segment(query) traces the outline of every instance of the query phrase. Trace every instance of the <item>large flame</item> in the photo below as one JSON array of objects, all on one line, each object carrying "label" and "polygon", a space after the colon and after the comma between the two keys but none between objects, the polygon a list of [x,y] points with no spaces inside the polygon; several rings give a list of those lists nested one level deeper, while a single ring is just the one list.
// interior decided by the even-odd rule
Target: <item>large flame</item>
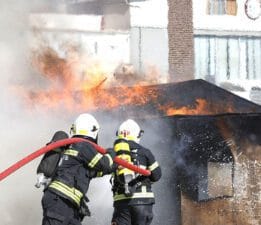
[{"label": "large flame", "polygon": [[[33,53],[33,59],[32,64],[38,73],[40,73],[47,81],[43,88],[31,89],[27,89],[23,86],[15,87],[16,91],[25,99],[27,106],[34,107],[41,107],[47,109],[64,109],[67,111],[79,111],[86,110],[90,111],[100,109],[110,109],[118,107],[122,105],[143,105],[155,100],[157,93],[147,92],[142,86],[149,83],[152,79],[147,79],[147,83],[142,80],[137,80],[137,77],[132,74],[128,74],[128,78],[135,77],[135,85],[131,88],[117,80],[113,79],[113,70],[116,66],[109,66],[101,61],[100,60],[88,57],[81,57],[75,52],[71,52],[70,55],[65,58],[59,56],[58,53],[51,48],[47,47]],[[153,79],[151,83],[155,82],[155,70],[152,74]],[[121,91],[112,93],[112,89],[120,89]]]},{"label": "large flame", "polygon": [[[36,107],[41,107],[48,110],[51,109],[66,110],[66,112],[91,111],[100,110],[109,110],[124,106],[136,106],[153,105],[153,110],[157,110],[162,115],[190,115],[211,114],[223,112],[223,107],[214,105],[201,98],[195,100],[194,104],[183,106],[175,106],[175,102],[172,101],[167,104],[159,103],[160,93],[158,88],[149,88],[145,85],[158,83],[156,77],[158,72],[153,71],[146,74],[145,78],[139,80],[139,74],[133,74],[128,67],[124,67],[125,76],[127,70],[127,75],[128,79],[134,78],[135,82],[130,88],[124,83],[120,83],[125,79],[117,79],[113,75],[113,69],[107,65],[98,60],[87,57],[81,57],[75,52],[73,52],[65,58],[59,56],[56,51],[48,47],[43,49],[39,52],[35,52],[33,56],[33,65],[37,70],[47,81],[44,87],[33,90],[21,86],[16,88],[26,101],[27,106]],[[233,112],[232,107],[229,111]]]}]

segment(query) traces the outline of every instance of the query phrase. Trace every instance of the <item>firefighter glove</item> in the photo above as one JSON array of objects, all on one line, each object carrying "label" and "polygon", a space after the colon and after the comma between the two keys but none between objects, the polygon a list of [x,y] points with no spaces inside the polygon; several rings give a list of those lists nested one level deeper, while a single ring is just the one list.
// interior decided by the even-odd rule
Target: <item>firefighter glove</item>
[{"label": "firefighter glove", "polygon": [[36,188],[39,188],[43,185],[45,188],[50,182],[50,178],[47,178],[43,173],[39,173],[38,175],[37,173],[37,181],[35,185]]}]

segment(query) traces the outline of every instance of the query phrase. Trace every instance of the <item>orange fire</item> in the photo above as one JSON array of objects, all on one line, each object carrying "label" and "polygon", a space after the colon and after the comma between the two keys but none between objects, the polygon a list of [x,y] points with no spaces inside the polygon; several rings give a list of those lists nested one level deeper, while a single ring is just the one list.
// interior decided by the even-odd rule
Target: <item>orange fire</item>
[{"label": "orange fire", "polygon": [[169,105],[161,106],[160,109],[161,110],[167,115],[169,116],[172,115],[191,115],[204,114],[208,114],[207,106],[207,102],[203,99],[198,99],[197,98],[196,103],[194,106],[190,106],[186,107],[185,106],[178,108],[179,107],[174,107]]},{"label": "orange fire", "polygon": [[[40,107],[49,110],[66,110],[66,112],[92,111],[101,110],[108,110],[126,106],[136,106],[153,105],[153,109],[161,113],[161,115],[193,115],[212,114],[222,112],[222,107],[209,103],[203,99],[196,99],[193,104],[186,106],[175,106],[175,102],[173,102],[163,105],[159,101],[160,94],[158,89],[143,85],[148,85],[144,80],[138,81],[135,80],[136,84],[131,87],[125,86],[127,84],[121,84],[113,79],[111,72],[108,72],[108,68],[104,68],[101,62],[84,58],[84,60],[76,54],[72,54],[66,58],[59,57],[55,51],[49,48],[46,48],[40,52],[35,53],[33,60],[33,65],[46,79],[46,86],[41,89],[32,90],[28,90],[21,86],[16,88],[26,101],[27,105],[34,107]],[[155,71],[152,76],[155,83]],[[128,74],[128,79],[132,76]],[[234,112],[231,107],[231,112]]]},{"label": "orange fire", "polygon": [[101,109],[110,109],[125,105],[143,105],[155,100],[157,93],[153,93],[152,91],[146,91],[139,82],[130,88],[113,80],[113,75],[109,72],[108,67],[104,66],[100,61],[88,58],[81,59],[76,52],[70,53],[70,57],[64,58],[60,57],[53,49],[47,47],[38,52],[34,52],[32,65],[36,68],[37,72],[41,74],[46,80],[46,85],[41,89],[29,90],[21,86],[15,88],[16,92],[25,99],[27,106],[44,108],[48,110],[51,109],[64,109],[67,111],[72,112],[86,110],[91,111]]}]

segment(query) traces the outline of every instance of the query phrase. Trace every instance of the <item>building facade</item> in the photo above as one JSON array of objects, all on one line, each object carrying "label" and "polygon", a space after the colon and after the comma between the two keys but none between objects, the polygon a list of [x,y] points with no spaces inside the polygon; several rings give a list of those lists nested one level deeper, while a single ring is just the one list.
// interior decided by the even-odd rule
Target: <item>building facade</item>
[{"label": "building facade", "polygon": [[195,78],[199,78],[207,80],[216,84],[244,97],[261,104],[261,94],[260,90],[261,84],[261,8],[259,0],[219,0],[193,0],[194,43],[194,53],[195,61],[194,70]]},{"label": "building facade", "polygon": [[39,47],[39,38],[47,40],[46,44],[51,45],[63,58],[67,54],[64,49],[64,45],[76,45],[84,54],[98,59],[105,64],[109,65],[107,73],[112,74],[114,69],[120,64],[132,64],[136,72],[142,74],[155,73],[158,78],[158,82],[167,82],[169,66],[168,63],[168,34],[167,30],[168,18],[168,9],[167,0],[159,0],[145,1],[133,0],[129,1],[121,0],[112,0],[104,1],[86,0],[84,1],[63,1],[57,4],[57,8],[56,13],[32,13],[30,19],[31,26],[33,30],[37,30],[39,35],[35,38],[35,46]]},{"label": "building facade", "polygon": [[150,68],[154,68],[157,72],[159,82],[176,82],[194,79],[204,79],[252,101],[261,104],[261,17],[260,0],[187,0],[183,1],[173,0],[110,0],[106,1],[88,0],[66,0],[57,2],[57,13],[34,15],[31,20],[32,27],[40,28],[51,40],[52,45],[59,46],[58,42],[70,40],[78,43],[89,54],[106,61],[115,68],[118,63],[132,64],[136,70],[143,73]]}]

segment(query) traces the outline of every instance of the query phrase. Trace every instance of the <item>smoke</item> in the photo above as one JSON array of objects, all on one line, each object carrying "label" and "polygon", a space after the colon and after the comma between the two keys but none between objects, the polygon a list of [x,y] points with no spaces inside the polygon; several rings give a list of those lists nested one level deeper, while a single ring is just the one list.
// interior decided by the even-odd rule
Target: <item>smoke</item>
[{"label": "smoke", "polygon": [[[1,84],[0,93],[1,115],[0,120],[2,128],[0,131],[1,142],[0,161],[0,171],[2,171],[14,163],[46,144],[57,129],[67,130],[71,122],[69,118],[60,113],[59,115],[42,112],[39,110],[28,110],[19,97],[12,89],[13,86],[19,84],[21,85],[26,83],[29,86],[36,83],[37,79],[32,76],[33,72],[30,66],[29,43],[29,36],[28,15],[31,10],[46,10],[48,7],[48,1],[40,1],[11,0],[9,1],[0,1],[0,58]],[[0,224],[5,225],[32,224],[41,224],[41,206],[40,202],[42,194],[41,190],[37,190],[34,186],[36,176],[35,171],[40,159],[37,159],[12,174],[0,183],[1,194],[0,205]]]},{"label": "smoke", "polygon": [[[60,130],[68,131],[72,122],[79,112],[69,112],[49,109],[48,111],[40,109],[41,107],[28,108],[17,93],[13,91],[13,87],[17,85],[23,86],[27,88],[41,86],[44,80],[32,69],[30,55],[30,32],[28,20],[30,12],[47,12],[55,8],[53,1],[36,0],[32,1],[20,0],[10,0],[0,2],[0,26],[1,30],[0,49],[0,55],[1,85],[0,94],[1,114],[0,121],[3,127],[0,131],[1,139],[0,164],[0,171],[2,171],[22,158],[45,145],[49,141],[55,131]],[[4,225],[37,224],[41,224],[42,214],[41,203],[42,191],[34,187],[36,179],[36,170],[41,157],[36,159],[9,176],[0,183],[1,190],[0,209],[0,223]],[[164,139],[171,131],[169,125],[158,121],[155,123],[143,121],[142,127],[145,131],[144,139],[142,139],[141,144],[151,149],[161,165],[163,165],[163,173],[162,184],[155,184],[156,196],[158,200],[155,211],[157,216],[153,224],[161,224],[162,219],[169,217],[169,220],[175,220],[168,215],[176,216],[173,212],[178,211],[173,209],[176,199],[168,198],[172,193],[166,195],[164,185],[176,185],[172,183],[173,179],[169,179],[173,170],[172,156],[169,158],[169,152],[164,152],[165,148],[160,147],[165,144]],[[93,224],[100,225],[109,224],[112,214],[112,199],[111,186],[109,180],[109,176],[98,179],[94,179],[91,183],[88,195],[90,202],[89,206],[93,216],[85,219],[83,224]],[[101,125],[101,129],[99,140],[102,147],[111,147],[115,136],[115,132],[118,125],[124,120],[124,115],[113,115],[98,113],[97,118]],[[160,208],[166,204],[170,206],[168,209]]]},{"label": "smoke", "polygon": [[176,162],[178,161],[176,152],[182,152],[182,146],[176,145],[174,137],[173,139],[173,133],[177,131],[175,131],[175,123],[170,119],[166,117],[160,118],[150,118],[140,121],[141,127],[144,131],[144,135],[141,140],[141,144],[145,147],[151,150],[155,157],[161,167],[162,172],[162,176],[160,180],[152,185],[152,188],[154,192],[156,204],[154,206],[154,218],[152,224],[156,224],[173,225],[180,224],[180,199],[178,183],[178,178],[176,172]]},{"label": "smoke", "polygon": [[[31,67],[30,50],[30,33],[28,19],[30,11],[35,11],[46,12],[52,6],[46,1],[29,1],[23,0],[17,1],[0,1],[0,26],[1,30],[0,49],[0,56],[1,84],[0,93],[1,115],[0,120],[2,127],[0,131],[1,140],[0,163],[0,170],[1,172],[19,160],[45,145],[51,138],[55,131],[59,130],[63,130],[68,132],[72,122],[79,112],[70,113],[50,109],[42,111],[41,107],[27,108],[22,99],[17,93],[13,91],[13,87],[17,85],[28,88],[40,86],[43,80]],[[42,214],[41,204],[42,190],[34,187],[36,180],[36,169],[40,161],[39,157],[15,172],[0,182],[1,195],[0,204],[0,225],[7,225],[32,224],[41,224]],[[112,195],[110,189],[109,176],[95,180],[91,183],[88,195],[91,201],[90,206],[92,217],[85,220],[82,224],[109,224],[112,213]],[[100,144],[105,147],[110,147],[112,144],[116,128],[119,118],[115,119],[101,114],[97,118],[101,125]]]}]

